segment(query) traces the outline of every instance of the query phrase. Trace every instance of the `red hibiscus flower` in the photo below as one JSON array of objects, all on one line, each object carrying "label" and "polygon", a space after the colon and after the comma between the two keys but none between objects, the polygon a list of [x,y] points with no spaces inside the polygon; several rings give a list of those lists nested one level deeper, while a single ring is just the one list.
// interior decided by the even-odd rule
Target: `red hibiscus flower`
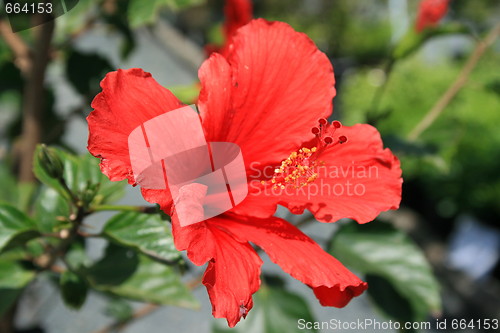
[{"label": "red hibiscus flower", "polygon": [[416,31],[420,32],[426,28],[436,26],[439,21],[446,15],[448,8],[449,0],[424,0],[420,2],[418,15],[417,18]]},{"label": "red hibiscus flower", "polygon": [[[215,318],[227,318],[229,326],[233,326],[252,309],[252,294],[259,289],[261,260],[250,242],[264,250],[270,258],[292,276],[310,286],[322,305],[342,307],[365,290],[367,285],[298,229],[287,221],[273,216],[279,203],[298,214],[307,209],[320,221],[329,223],[348,216],[362,223],[371,221],[382,211],[398,208],[401,197],[401,171],[399,161],[388,149],[384,149],[378,131],[369,125],[342,127],[339,122],[326,122],[332,111],[332,100],[335,95],[333,68],[329,60],[305,34],[296,32],[287,24],[258,19],[238,30],[226,57],[216,53],[204,62],[199,71],[202,88],[198,102],[204,132],[208,142],[229,142],[237,144],[241,149],[249,181],[249,193],[245,200],[228,212],[192,225],[181,227],[168,190],[141,188],[144,199],[157,204],[171,216],[175,244],[178,250],[187,250],[188,257],[196,265],[209,264],[202,280],[209,294]],[[136,184],[131,166],[127,142],[128,134],[146,121],[182,106],[181,102],[140,68],[109,73],[101,84],[103,90],[91,103],[94,110],[88,117],[90,133],[88,149],[95,156],[101,158],[101,170],[112,180],[128,179],[129,183]],[[193,193],[193,205],[201,199]]]},{"label": "red hibiscus flower", "polygon": [[210,44],[205,47],[205,52],[209,55],[213,52],[217,52],[226,55],[228,51],[228,47],[231,43],[232,37],[238,29],[251,21],[253,17],[253,9],[251,0],[226,0],[224,10],[225,20],[223,26],[224,44],[221,46]]}]

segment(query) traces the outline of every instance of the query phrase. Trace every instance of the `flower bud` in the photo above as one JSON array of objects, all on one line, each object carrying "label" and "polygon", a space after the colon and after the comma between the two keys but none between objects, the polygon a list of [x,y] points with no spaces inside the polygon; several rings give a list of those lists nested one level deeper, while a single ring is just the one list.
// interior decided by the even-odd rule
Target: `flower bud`
[{"label": "flower bud", "polygon": [[59,178],[63,176],[64,166],[62,161],[53,148],[49,148],[44,144],[40,144],[37,154],[37,157],[40,163],[40,165],[43,169],[50,177],[55,178]]}]

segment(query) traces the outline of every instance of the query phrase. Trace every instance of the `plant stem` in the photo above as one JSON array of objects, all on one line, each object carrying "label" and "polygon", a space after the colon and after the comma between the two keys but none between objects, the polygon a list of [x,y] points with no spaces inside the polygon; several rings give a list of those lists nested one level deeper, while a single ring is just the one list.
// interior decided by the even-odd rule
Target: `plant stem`
[{"label": "plant stem", "polygon": [[431,126],[434,122],[463,87],[466,84],[471,73],[484,53],[493,43],[500,34],[500,24],[496,24],[483,40],[479,42],[456,79],[449,87],[446,91],[418,124],[413,129],[408,136],[409,141],[415,141],[427,128]]},{"label": "plant stem", "polygon": [[68,234],[64,236],[58,245],[54,248],[50,252],[45,262],[42,262],[42,269],[51,269],[56,262],[58,258],[64,255],[78,236],[79,229],[81,225],[86,214],[82,207],[79,207],[77,213],[74,218],[71,219],[73,226],[68,230]]},{"label": "plant stem", "polygon": [[57,179],[60,184],[70,197],[73,204],[74,204],[77,209],[82,206],[82,203],[75,193],[71,190],[67,184],[65,179],[62,177],[57,178]]},{"label": "plant stem", "polygon": [[139,206],[119,205],[98,205],[100,206],[92,207],[91,211],[93,212],[102,211],[125,211],[140,212],[148,214],[152,214],[157,213],[157,210],[156,206]]}]

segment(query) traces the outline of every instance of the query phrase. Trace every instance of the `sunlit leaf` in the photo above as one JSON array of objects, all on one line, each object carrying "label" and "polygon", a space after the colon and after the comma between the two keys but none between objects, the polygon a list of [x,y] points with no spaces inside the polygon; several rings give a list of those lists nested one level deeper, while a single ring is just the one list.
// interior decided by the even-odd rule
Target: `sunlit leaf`
[{"label": "sunlit leaf", "polygon": [[61,224],[61,218],[67,218],[70,214],[70,208],[67,200],[58,192],[55,189],[47,187],[43,187],[35,203],[35,214],[34,218],[40,231],[48,233],[56,232],[57,226]]},{"label": "sunlit leaf", "polygon": [[122,245],[136,249],[149,256],[155,259],[170,262],[180,260],[180,254],[175,247],[170,229],[166,221],[163,221],[159,215],[136,213],[138,212],[124,212],[116,215],[108,221],[102,232],[105,236]]}]

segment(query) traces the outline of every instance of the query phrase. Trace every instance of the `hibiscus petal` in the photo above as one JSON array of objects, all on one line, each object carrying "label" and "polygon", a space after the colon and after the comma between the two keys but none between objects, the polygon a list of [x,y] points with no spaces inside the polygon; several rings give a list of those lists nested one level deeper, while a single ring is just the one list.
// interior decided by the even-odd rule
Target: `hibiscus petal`
[{"label": "hibiscus petal", "polygon": [[326,117],[332,112],[332,99],[335,94],[333,68],[325,54],[319,51],[312,41],[304,34],[295,31],[287,24],[280,22],[269,22],[258,18],[238,30],[234,37],[227,60],[220,56],[213,56],[204,63],[199,73],[202,86],[202,90],[199,100],[199,108],[208,141],[232,142],[238,144],[242,150],[247,169],[254,160],[264,164],[268,161],[275,162],[279,161],[306,140],[311,138],[311,126],[315,124],[318,118]]},{"label": "hibiscus petal", "polygon": [[[198,72],[199,78],[203,85],[198,100],[198,105],[203,120],[206,114],[205,110],[214,110],[211,112],[217,112],[222,115],[225,110],[229,110],[231,107],[230,101],[231,97],[231,69],[228,63],[224,57],[217,53],[213,53],[201,66]],[[222,133],[230,125],[222,121],[217,121],[217,119],[209,122],[208,119],[203,121],[203,126],[206,133]],[[208,136],[206,141],[217,141],[215,140],[209,140]],[[223,139],[218,141],[224,142]]]},{"label": "hibiscus petal", "polygon": [[275,217],[267,219],[249,219],[235,216],[231,216],[229,220],[218,219],[213,222],[219,224],[220,228],[224,228],[232,233],[235,237],[255,243],[267,253],[272,261],[280,266],[287,273],[311,287],[322,305],[327,306],[343,307],[354,297],[359,295],[367,288],[367,284],[362,281],[332,256],[327,253],[316,243],[297,228],[286,221]]},{"label": "hibiscus petal", "polygon": [[89,134],[88,149],[92,155],[101,158],[101,170],[113,181],[128,179],[129,183],[134,184],[135,180],[132,171],[128,149],[128,136],[135,128],[148,120],[171,110],[180,108],[182,104],[170,91],[164,88],[153,79],[150,73],[147,73],[140,69],[135,68],[108,73],[101,83],[103,91],[96,96],[92,103],[94,109],[87,118],[89,126]]},{"label": "hibiscus petal", "polygon": [[252,295],[260,288],[260,269],[262,261],[253,248],[246,242],[238,242],[231,236],[225,232],[216,228],[211,228],[212,234],[217,240],[216,251],[214,255],[214,259],[210,261],[203,278],[203,283],[206,287],[212,304],[212,310],[214,318],[226,318],[229,326],[234,327],[238,321],[248,313],[253,306]]},{"label": "hibiscus petal", "polygon": [[195,265],[202,265],[209,260],[208,266],[203,278],[203,283],[206,287],[212,304],[213,316],[217,318],[226,318],[230,327],[235,326],[238,321],[247,314],[253,305],[252,296],[260,287],[260,269],[262,261],[253,248],[245,241],[241,241],[237,239],[223,229],[219,228],[216,222],[219,218],[215,218],[181,228],[176,213],[172,217],[173,232],[175,244],[178,250],[188,250],[188,257]]},{"label": "hibiscus petal", "polygon": [[432,27],[436,25],[446,14],[448,9],[449,0],[424,0],[420,2],[419,7],[417,18],[416,30],[419,32],[428,27]]},{"label": "hibiscus petal", "polygon": [[149,189],[141,188],[141,193],[144,199],[149,202],[153,204],[158,204],[161,210],[170,215],[172,211],[173,204],[173,200],[169,189],[162,190],[156,189]]},{"label": "hibiscus petal", "polygon": [[251,0],[226,0],[224,8],[225,21],[224,24],[224,31],[226,39],[226,43],[228,44],[228,42],[235,33],[237,29],[243,26],[251,21],[253,9]]},{"label": "hibiscus petal", "polygon": [[344,144],[339,144],[323,152],[318,159],[324,162],[324,166],[320,169],[318,178],[313,182],[302,188],[294,189],[289,187],[282,191],[275,191],[274,198],[281,204],[287,207],[294,213],[300,214],[306,209],[310,210],[317,220],[324,222],[333,222],[343,218],[351,218],[360,223],[364,223],[374,220],[380,212],[400,207],[402,183],[400,163],[389,149],[384,149],[379,133],[375,128],[369,125],[358,125],[351,127],[343,127],[337,130],[335,136],[346,136],[349,140]]}]

